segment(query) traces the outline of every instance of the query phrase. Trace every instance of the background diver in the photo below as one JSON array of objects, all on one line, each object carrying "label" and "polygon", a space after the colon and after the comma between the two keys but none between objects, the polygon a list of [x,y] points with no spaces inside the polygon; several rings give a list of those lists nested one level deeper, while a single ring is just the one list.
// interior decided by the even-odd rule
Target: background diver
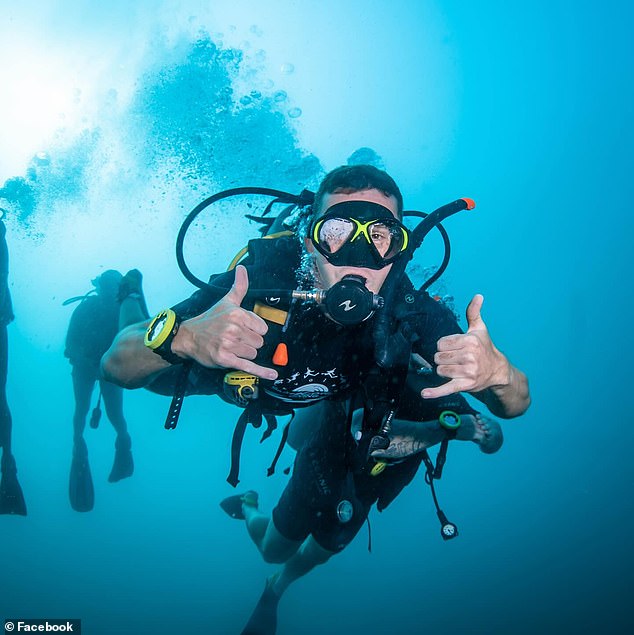
[{"label": "background diver", "polygon": [[15,459],[12,453],[12,419],[6,393],[6,389],[8,366],[8,341],[7,326],[14,318],[10,293],[8,286],[8,274],[9,258],[6,240],[6,228],[3,221],[4,211],[0,209],[0,447],[2,451],[2,456],[0,462],[0,514],[26,515],[27,511],[24,496],[17,477],[17,469]]},{"label": "background diver", "polygon": [[68,300],[65,304],[81,300],[71,317],[66,337],[65,354],[71,363],[75,405],[73,420],[73,453],[69,481],[69,497],[72,508],[83,513],[94,508],[94,489],[88,457],[88,449],[83,435],[95,385],[99,384],[99,396],[97,405],[92,414],[90,423],[91,427],[97,427],[101,414],[100,404],[102,398],[107,416],[116,432],[114,461],[107,481],[114,482],[132,476],[134,469],[131,441],[123,411],[123,392],[120,387],[100,377],[99,366],[101,357],[111,344],[119,328],[120,313],[125,321],[130,320],[122,314],[128,305],[126,299],[141,289],[141,273],[134,269],[123,277],[117,270],[107,270],[92,281],[96,292]]}]

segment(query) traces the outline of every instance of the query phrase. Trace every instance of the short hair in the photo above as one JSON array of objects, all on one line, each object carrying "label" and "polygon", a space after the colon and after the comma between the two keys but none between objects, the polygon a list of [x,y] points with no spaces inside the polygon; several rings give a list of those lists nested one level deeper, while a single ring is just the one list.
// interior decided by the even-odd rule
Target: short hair
[{"label": "short hair", "polygon": [[387,196],[392,196],[396,199],[398,216],[402,219],[403,205],[403,198],[400,190],[393,178],[384,171],[370,165],[347,165],[336,168],[327,174],[322,181],[316,193],[312,207],[314,215],[320,213],[324,198],[329,194],[338,193],[352,193],[372,189],[378,190]]}]

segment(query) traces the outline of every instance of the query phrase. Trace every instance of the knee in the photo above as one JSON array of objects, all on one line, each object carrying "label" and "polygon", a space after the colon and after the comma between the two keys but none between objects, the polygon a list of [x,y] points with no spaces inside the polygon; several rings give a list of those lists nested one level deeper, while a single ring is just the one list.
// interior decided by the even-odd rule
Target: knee
[{"label": "knee", "polygon": [[280,554],[263,550],[262,555],[264,562],[268,564],[283,564],[288,559]]},{"label": "knee", "polygon": [[90,407],[85,408],[81,406],[76,406],[73,417],[73,422],[75,427],[82,426],[86,423],[85,422]]},{"label": "knee", "polygon": [[331,551],[323,547],[311,536],[303,543],[301,550],[303,556],[311,561],[316,565],[323,565],[334,555],[339,552]]},{"label": "knee", "polygon": [[312,556],[317,565],[322,565],[328,562],[335,553],[333,552],[328,552],[322,551],[316,554],[313,552]]},{"label": "knee", "polygon": [[260,546],[260,550],[263,560],[269,564],[285,564],[291,557],[297,553],[302,543],[283,540],[274,540],[269,536],[265,536]]}]

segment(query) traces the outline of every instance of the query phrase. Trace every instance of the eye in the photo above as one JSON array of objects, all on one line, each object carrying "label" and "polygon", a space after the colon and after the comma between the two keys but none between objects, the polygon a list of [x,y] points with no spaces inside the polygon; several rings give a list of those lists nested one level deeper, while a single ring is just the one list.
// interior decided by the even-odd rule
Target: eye
[{"label": "eye", "polygon": [[382,225],[373,225],[370,230],[370,234],[373,241],[380,241],[389,240],[391,235],[389,230],[386,226]]}]

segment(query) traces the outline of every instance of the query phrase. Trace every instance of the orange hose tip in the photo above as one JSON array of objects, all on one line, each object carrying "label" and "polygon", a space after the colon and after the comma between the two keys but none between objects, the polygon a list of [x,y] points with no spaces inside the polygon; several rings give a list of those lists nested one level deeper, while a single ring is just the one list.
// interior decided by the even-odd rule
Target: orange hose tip
[{"label": "orange hose tip", "polygon": [[272,358],[273,363],[278,366],[286,366],[288,363],[288,352],[287,347],[285,343],[279,343],[276,349]]},{"label": "orange hose tip", "polygon": [[468,210],[471,210],[475,208],[476,206],[475,202],[474,200],[469,198],[463,197],[462,200],[465,201]]}]

